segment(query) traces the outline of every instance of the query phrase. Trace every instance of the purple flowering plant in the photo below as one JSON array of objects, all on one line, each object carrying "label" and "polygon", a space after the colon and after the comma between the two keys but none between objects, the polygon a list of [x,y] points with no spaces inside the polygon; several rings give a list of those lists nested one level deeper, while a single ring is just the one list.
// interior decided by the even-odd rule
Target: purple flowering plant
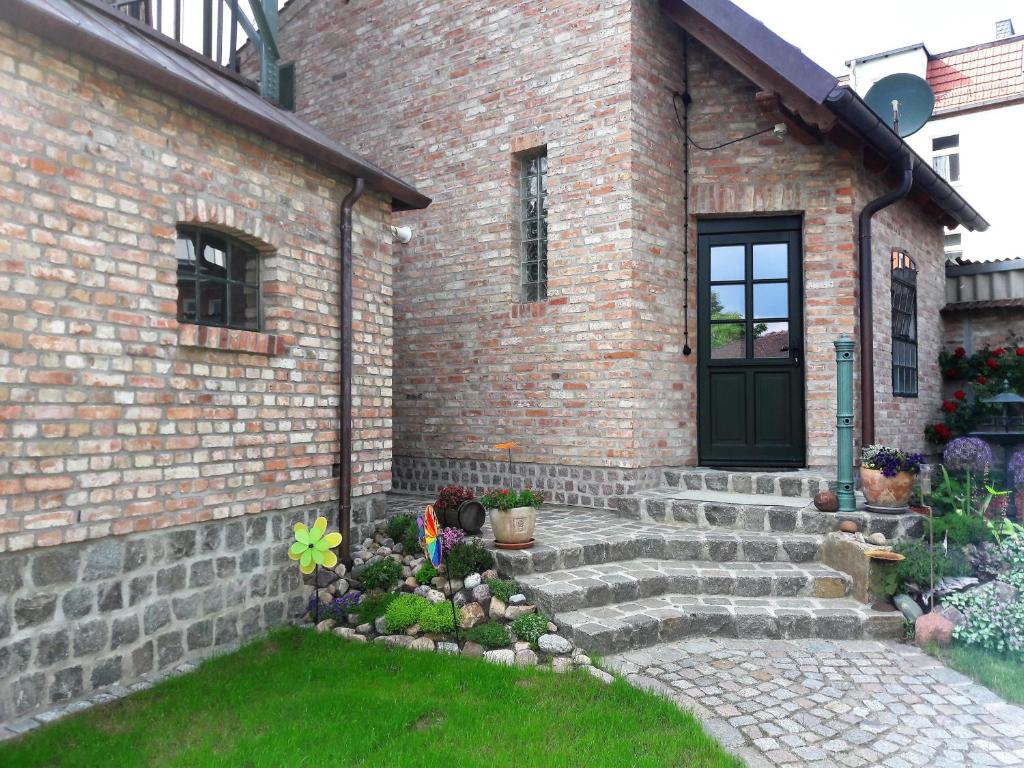
[{"label": "purple flowering plant", "polygon": [[919,473],[925,461],[924,455],[916,453],[909,453],[892,447],[880,445],[870,445],[863,449],[861,457],[862,466],[871,469],[880,470],[885,477],[894,477],[901,472]]},{"label": "purple flowering plant", "polygon": [[446,554],[460,542],[465,536],[465,531],[460,528],[450,527],[441,528],[440,536],[442,547],[442,553]]},{"label": "purple flowering plant", "polygon": [[[320,605],[318,615],[321,620],[330,618],[341,624],[346,620],[347,614],[358,604],[361,598],[361,592],[353,590],[341,596],[336,596],[328,603]],[[318,598],[315,593],[310,599],[307,608],[310,615],[316,615]]]},{"label": "purple flowering plant", "polygon": [[976,437],[959,437],[949,442],[943,452],[943,465],[952,471],[975,472],[986,472],[993,464],[993,455],[991,449],[985,441]]},{"label": "purple flowering plant", "polygon": [[1009,470],[1008,484],[1016,490],[1024,492],[1024,450],[1018,450],[1011,457],[1008,468]]}]

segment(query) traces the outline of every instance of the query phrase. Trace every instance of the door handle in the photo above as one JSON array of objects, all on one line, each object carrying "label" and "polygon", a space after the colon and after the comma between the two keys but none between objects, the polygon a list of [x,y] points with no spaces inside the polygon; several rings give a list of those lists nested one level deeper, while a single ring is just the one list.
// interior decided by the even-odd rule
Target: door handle
[{"label": "door handle", "polygon": [[802,349],[798,346],[790,346],[790,356],[792,363],[794,367],[799,367],[801,363],[801,355]]}]

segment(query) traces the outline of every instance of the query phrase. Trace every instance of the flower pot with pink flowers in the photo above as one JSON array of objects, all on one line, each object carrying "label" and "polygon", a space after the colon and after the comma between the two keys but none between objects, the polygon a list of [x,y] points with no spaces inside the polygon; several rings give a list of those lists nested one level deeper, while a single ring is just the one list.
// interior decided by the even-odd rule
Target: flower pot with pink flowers
[{"label": "flower pot with pink flowers", "polygon": [[537,491],[530,489],[519,491],[507,489],[495,489],[484,495],[480,500],[485,509],[489,510],[491,523],[495,538],[495,543],[498,548],[512,549],[527,548],[533,545],[538,509],[543,503],[543,496]]}]

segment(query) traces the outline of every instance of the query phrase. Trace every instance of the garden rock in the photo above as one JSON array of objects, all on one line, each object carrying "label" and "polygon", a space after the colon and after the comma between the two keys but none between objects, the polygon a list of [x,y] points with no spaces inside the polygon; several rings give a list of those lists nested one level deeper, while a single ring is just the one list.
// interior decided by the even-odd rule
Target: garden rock
[{"label": "garden rock", "polygon": [[425,595],[426,598],[430,603],[435,604],[443,602],[446,600],[445,595],[440,591],[433,589],[428,589]]},{"label": "garden rock", "polygon": [[526,596],[520,593],[511,595],[509,600],[509,604],[513,606],[525,604],[527,600]]},{"label": "garden rock", "polygon": [[369,641],[368,637],[361,635],[355,634],[348,637],[349,640],[365,643]]},{"label": "garden rock", "polygon": [[548,632],[554,634],[552,633],[557,633],[558,629],[557,625],[549,621],[547,625]]},{"label": "garden rock", "polygon": [[412,625],[405,630],[405,634],[409,636],[414,637],[419,634],[420,634],[421,630],[419,623]]},{"label": "garden rock", "polygon": [[556,673],[567,673],[572,668],[572,664],[569,658],[563,656],[553,657],[551,664],[552,664],[552,671]]},{"label": "garden rock", "polygon": [[403,583],[405,587],[412,591],[414,591],[419,585],[415,578],[410,575],[405,579]]},{"label": "garden rock", "polygon": [[471,593],[473,600],[481,603],[491,597],[490,589],[488,585],[484,584],[479,584],[472,588]]},{"label": "garden rock", "polygon": [[350,586],[349,582],[345,579],[339,578],[337,582],[333,585],[335,589],[335,593],[338,595],[342,595],[346,594],[350,590]]},{"label": "garden rock", "polygon": [[482,580],[480,575],[476,573],[472,573],[467,575],[464,581],[464,587],[471,590],[476,587],[480,585]]},{"label": "garden rock", "polygon": [[1011,603],[1016,602],[1021,590],[1011,585],[1001,581],[995,581],[992,588],[994,597],[998,603]]},{"label": "garden rock", "polygon": [[325,619],[316,624],[316,632],[326,632],[334,628],[336,623],[334,619]]},{"label": "garden rock", "polygon": [[518,641],[513,644],[513,650],[517,652],[528,649],[531,647],[529,642]]},{"label": "garden rock", "polygon": [[396,635],[392,636],[382,636],[375,638],[374,643],[383,644],[392,647],[398,646],[403,647],[408,647],[414,642],[413,638],[405,635]]},{"label": "garden rock", "polygon": [[334,572],[340,577],[344,577],[347,573],[347,567],[344,563],[340,562],[334,567]]},{"label": "garden rock", "polygon": [[496,597],[492,597],[489,608],[490,615],[492,619],[501,619],[505,618],[507,608],[505,603],[500,599]]},{"label": "garden rock", "polygon": [[426,637],[421,637],[412,641],[408,647],[412,650],[427,651],[434,651],[435,647],[434,641]]},{"label": "garden rock", "polygon": [[591,657],[581,652],[578,651],[573,655],[572,660],[573,664],[577,666],[591,666],[592,662]]},{"label": "garden rock", "polygon": [[498,575],[497,571],[493,569],[488,569],[490,570],[485,571],[482,575],[483,580],[493,579],[497,579]]},{"label": "garden rock", "polygon": [[[432,590],[429,585],[418,585],[414,590],[414,594],[422,597],[426,597]],[[443,601],[443,594],[442,599]]]},{"label": "garden rock", "polygon": [[369,623],[358,624],[355,631],[359,634],[362,635],[369,635],[373,630],[373,626]]},{"label": "garden rock", "polygon": [[514,652],[510,649],[502,649],[498,650],[486,651],[483,655],[484,660],[493,663],[511,666],[515,664],[516,656]]},{"label": "garden rock", "polygon": [[532,605],[513,605],[505,608],[504,616],[507,620],[512,621],[524,615],[532,614],[536,611],[536,607]]},{"label": "garden rock", "polygon": [[387,630],[386,625],[386,616],[378,616],[374,621],[374,629],[377,634],[381,635],[385,634]]},{"label": "garden rock", "polygon": [[482,606],[478,603],[473,602],[461,607],[459,611],[459,626],[463,629],[468,629],[483,623],[486,618]]},{"label": "garden rock", "polygon": [[915,621],[923,614],[922,610],[914,600],[905,594],[894,596],[893,602],[897,609],[903,614],[905,618],[911,621]]},{"label": "garden rock", "polygon": [[549,654],[565,654],[570,653],[573,649],[573,645],[569,640],[558,635],[550,634],[545,634],[540,636],[538,643],[540,650]]},{"label": "garden rock", "polygon": [[457,643],[447,642],[438,642],[436,646],[436,651],[443,654],[452,655],[459,655],[460,651]]},{"label": "garden rock", "polygon": [[948,647],[952,641],[954,626],[952,621],[936,612],[919,616],[915,623],[915,639],[917,644],[923,647],[930,643],[934,643],[941,647]]},{"label": "garden rock", "polygon": [[583,668],[595,678],[607,684],[611,684],[614,680],[613,676],[604,671],[592,666],[588,666]]},{"label": "garden rock", "polygon": [[956,627],[967,622],[967,618],[964,613],[958,609],[951,606],[947,606],[940,609],[937,613],[951,622]]},{"label": "garden rock", "polygon": [[867,536],[866,539],[867,543],[878,546],[884,546],[887,542],[886,538],[883,534],[879,532],[875,532]]},{"label": "garden rock", "polygon": [[484,654],[483,646],[474,642],[466,642],[462,650],[462,654],[468,657],[481,658]]},{"label": "garden rock", "polygon": [[352,628],[346,627],[338,627],[334,629],[334,634],[347,639],[352,639],[356,636],[356,632]]},{"label": "garden rock", "polygon": [[461,591],[452,596],[452,601],[457,607],[461,607],[466,605],[472,602],[464,591]]},{"label": "garden rock", "polygon": [[538,660],[537,654],[532,650],[528,648],[515,652],[515,665],[518,667],[532,667],[537,666]]}]

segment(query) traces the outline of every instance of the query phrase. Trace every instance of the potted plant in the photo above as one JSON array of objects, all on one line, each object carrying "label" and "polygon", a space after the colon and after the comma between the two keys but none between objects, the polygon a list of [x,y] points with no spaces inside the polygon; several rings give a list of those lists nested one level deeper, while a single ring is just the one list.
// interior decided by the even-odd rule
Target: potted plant
[{"label": "potted plant", "polygon": [[456,485],[450,485],[443,488],[439,493],[434,507],[440,523],[445,527],[460,527],[469,532],[478,532],[484,521],[484,514],[482,508],[478,505],[473,505],[476,509],[466,509],[466,502],[474,500],[474,494],[471,489]]},{"label": "potted plant", "polygon": [[924,462],[924,457],[919,454],[909,453],[888,446],[871,445],[862,449],[860,473],[862,489],[869,507],[877,511],[900,512],[907,510],[909,500],[913,490],[915,478]]},{"label": "potted plant", "polygon": [[538,509],[543,502],[543,497],[539,492],[529,489],[518,491],[506,489],[496,489],[485,494],[480,500],[485,509],[490,510],[490,518],[495,537],[496,546],[500,548],[526,548],[533,544]]}]

